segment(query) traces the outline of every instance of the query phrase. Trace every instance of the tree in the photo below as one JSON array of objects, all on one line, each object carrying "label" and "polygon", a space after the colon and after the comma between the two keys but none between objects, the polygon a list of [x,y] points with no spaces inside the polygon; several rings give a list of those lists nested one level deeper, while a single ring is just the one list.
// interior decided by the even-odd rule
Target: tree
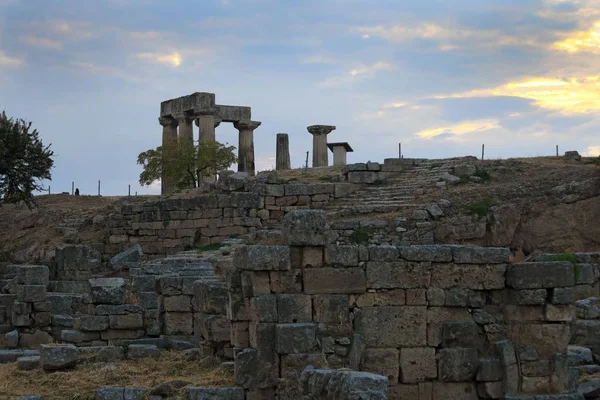
[{"label": "tree", "polygon": [[4,110],[0,115],[0,204],[24,202],[29,208],[33,203],[33,192],[44,190],[42,180],[51,178],[51,169],[53,165],[53,151],[42,143],[37,130],[30,131],[31,123],[21,119],[8,118]]},{"label": "tree", "polygon": [[140,185],[147,186],[159,179],[173,183],[179,189],[198,187],[203,177],[215,175],[219,171],[224,170],[237,161],[235,154],[236,147],[214,141],[201,141],[194,147],[189,147],[178,145],[165,155],[163,146],[143,152],[138,155],[137,163],[143,167],[139,180]]}]

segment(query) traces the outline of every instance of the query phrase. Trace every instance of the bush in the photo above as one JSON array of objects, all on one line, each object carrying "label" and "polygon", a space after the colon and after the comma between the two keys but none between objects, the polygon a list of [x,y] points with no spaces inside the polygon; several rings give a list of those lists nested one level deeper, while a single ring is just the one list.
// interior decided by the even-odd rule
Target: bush
[{"label": "bush", "polygon": [[482,200],[465,205],[465,212],[470,215],[477,215],[480,219],[488,216],[490,208],[496,204],[497,200],[492,195]]},{"label": "bush", "polygon": [[374,234],[374,228],[370,227],[357,227],[349,237],[349,241],[354,244],[367,244],[369,240]]}]

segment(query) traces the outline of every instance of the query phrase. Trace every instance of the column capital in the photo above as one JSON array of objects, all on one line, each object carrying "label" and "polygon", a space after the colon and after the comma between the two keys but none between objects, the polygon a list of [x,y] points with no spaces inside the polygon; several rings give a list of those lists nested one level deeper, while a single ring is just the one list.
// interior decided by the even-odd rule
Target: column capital
[{"label": "column capital", "polygon": [[237,121],[235,122],[234,123],[234,127],[239,130],[249,130],[253,131],[261,125],[261,122],[257,121]]},{"label": "column capital", "polygon": [[317,136],[326,135],[330,133],[332,131],[336,129],[336,126],[326,125],[311,125],[313,126],[308,126],[307,129],[311,134]]},{"label": "column capital", "polygon": [[[219,126],[222,121],[221,119],[215,116],[214,119],[214,126],[215,128]],[[199,117],[197,117],[193,120],[195,121],[195,125],[198,127],[200,126],[199,121]]]},{"label": "column capital", "polygon": [[193,115],[186,113],[181,113],[173,115],[173,118],[179,122],[180,124],[183,123],[191,123],[193,122],[195,118],[194,115]]},{"label": "column capital", "polygon": [[174,118],[170,116],[163,116],[158,118],[159,124],[163,126],[164,127],[171,126],[171,127],[175,126],[175,128],[178,124],[177,120]]}]

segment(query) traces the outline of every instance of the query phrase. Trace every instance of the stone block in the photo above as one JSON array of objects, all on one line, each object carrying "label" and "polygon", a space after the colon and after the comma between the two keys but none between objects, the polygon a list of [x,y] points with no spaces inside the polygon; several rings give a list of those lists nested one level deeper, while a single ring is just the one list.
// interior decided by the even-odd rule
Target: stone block
[{"label": "stone block", "polygon": [[217,281],[198,280],[193,283],[194,293],[193,301],[195,309],[201,312],[211,314],[226,314],[229,301],[229,296],[227,286],[225,283]]},{"label": "stone block", "polygon": [[51,324],[51,320],[52,314],[49,312],[37,312],[33,314],[32,313],[33,321],[33,325],[38,327],[42,326],[46,326]]},{"label": "stone block", "polygon": [[546,304],[545,309],[545,317],[546,321],[553,322],[569,322],[573,320],[575,316],[575,311],[573,307],[568,305],[560,306],[555,305],[551,304]]},{"label": "stone block", "polygon": [[400,306],[398,307],[388,306],[382,307],[370,307],[355,311],[355,326],[356,332],[365,338],[367,343],[368,347],[387,347],[391,348],[404,347],[412,347],[425,346],[427,343],[427,307],[417,306]]},{"label": "stone block", "polygon": [[504,289],[505,285],[505,280],[506,266],[502,264],[496,265],[440,264],[434,264],[431,273],[431,287],[447,289],[456,287],[474,290],[485,290]]},{"label": "stone block", "polygon": [[523,290],[510,290],[508,294],[508,298],[509,304],[524,305],[545,305],[547,298],[547,289],[525,289]]},{"label": "stone block", "polygon": [[499,360],[495,359],[479,359],[479,365],[476,376],[476,380],[480,382],[484,382],[501,381],[503,377],[503,369],[501,364]]},{"label": "stone block", "polygon": [[4,334],[2,343],[4,348],[5,347],[9,349],[14,349],[18,347],[19,341],[19,334],[18,330],[14,330],[5,334]]},{"label": "stone block", "polygon": [[137,313],[141,314],[144,311],[143,308],[138,305],[131,304],[115,305],[110,305],[105,304],[101,305],[97,305],[94,310],[94,315],[123,315],[133,313]]},{"label": "stone block", "polygon": [[46,301],[46,286],[42,285],[18,285],[17,288],[17,298],[19,301],[31,303],[36,302],[41,302]]},{"label": "stone block", "polygon": [[[388,388],[389,382],[386,377],[366,372],[348,371],[322,370],[311,368],[306,368],[299,379],[307,398],[322,399],[320,398],[335,399],[342,399],[355,400],[359,399],[380,400],[388,399]],[[330,396],[323,397],[323,393],[330,393]]]},{"label": "stone block", "polygon": [[323,246],[327,244],[327,224],[325,212],[321,210],[298,210],[287,213],[283,219],[283,227],[282,232],[285,243],[294,246]]},{"label": "stone block", "polygon": [[550,289],[550,300],[552,304],[561,305],[567,305],[572,303],[573,299],[573,289],[569,287],[565,288],[556,288]]},{"label": "stone block", "polygon": [[430,277],[429,264],[423,263],[411,263],[402,261],[400,262],[367,262],[366,267],[367,287],[377,289],[391,289],[400,288],[404,289],[415,288],[427,288],[430,284]]},{"label": "stone block", "polygon": [[155,292],[140,292],[137,294],[140,306],[142,306],[145,310],[154,309],[158,309],[158,294]]},{"label": "stone block", "polygon": [[289,271],[273,271],[269,272],[270,282],[270,288],[273,293],[298,293],[302,292],[302,269],[293,269]]},{"label": "stone block", "polygon": [[512,254],[509,248],[480,247],[470,246],[453,246],[452,248],[454,263],[459,264],[499,264],[508,263]]},{"label": "stone block", "polygon": [[405,399],[418,400],[432,400],[431,396],[420,398],[419,387],[417,384],[400,384],[393,386],[389,387],[388,391],[389,395],[389,399],[396,400],[396,399],[401,400]]},{"label": "stone block", "polygon": [[531,262],[529,263],[517,263],[509,265],[506,274],[506,284],[515,289],[534,289],[545,288],[566,287],[573,286],[574,282],[574,266],[569,262]]},{"label": "stone block", "polygon": [[249,347],[249,323],[246,321],[242,322],[231,322],[231,335],[230,339],[231,343],[234,348],[244,348]]},{"label": "stone block", "polygon": [[375,182],[379,179],[379,173],[375,171],[349,171],[348,174],[348,180],[350,183],[361,184],[371,184]]},{"label": "stone block", "polygon": [[325,248],[325,264],[329,266],[337,266],[350,267],[357,266],[359,261],[358,258],[358,248],[355,246],[336,246],[332,245]]},{"label": "stone block", "polygon": [[482,329],[476,324],[470,321],[465,321],[461,322],[448,322],[443,325],[442,346],[446,348],[456,347],[461,348],[471,348],[482,349],[485,341]]},{"label": "stone block", "polygon": [[75,346],[71,345],[42,345],[40,349],[40,364],[43,370],[48,371],[52,371],[63,370],[73,368],[76,366],[79,360],[79,352]]},{"label": "stone block", "polygon": [[101,386],[96,390],[94,400],[124,400],[124,394],[125,388],[121,387]]},{"label": "stone block", "polygon": [[189,400],[245,400],[245,394],[243,389],[238,387],[232,388],[234,387],[215,388],[193,387],[187,387],[186,389],[189,395]]},{"label": "stone block", "polygon": [[144,255],[142,248],[139,244],[135,244],[124,251],[113,256],[108,262],[108,267],[114,271],[118,271],[122,269],[123,265],[129,263],[141,261]]},{"label": "stone block", "polygon": [[335,324],[342,325],[350,322],[350,307],[348,295],[339,294],[341,295],[314,295],[312,301],[314,313],[314,321],[317,322],[327,324]]},{"label": "stone block", "polygon": [[316,324],[312,323],[293,323],[291,324],[277,324],[275,329],[276,335],[276,351],[280,354],[310,353],[314,351],[316,346]]},{"label": "stone block", "polygon": [[109,325],[110,329],[139,329],[144,327],[142,313],[130,313],[132,314],[116,315],[109,315]]},{"label": "stone block", "polygon": [[127,353],[127,358],[132,360],[136,359],[149,358],[160,358],[161,351],[156,345],[140,344],[133,344],[128,346]]},{"label": "stone block", "polygon": [[402,383],[415,383],[420,382],[437,377],[437,370],[435,348],[431,347],[426,347],[408,348],[400,348],[400,365],[401,379]]},{"label": "stone block", "polygon": [[495,382],[483,382],[477,384],[477,391],[480,397],[486,399],[499,399],[503,398],[503,387],[502,382],[499,381]]},{"label": "stone block", "polygon": [[162,296],[162,305],[163,311],[170,312],[192,312],[191,296],[180,295],[182,296]]},{"label": "stone block", "polygon": [[366,292],[366,282],[365,271],[361,268],[356,267],[354,268],[325,268],[305,269],[303,273],[304,289],[305,293],[310,294],[362,293]]},{"label": "stone block", "polygon": [[406,289],[406,305],[428,305],[426,297],[427,289]]},{"label": "stone block", "polygon": [[19,340],[19,346],[23,348],[37,348],[43,344],[48,344],[54,342],[53,337],[48,333],[44,331],[40,330],[35,331],[30,333],[25,332],[21,332]]},{"label": "stone block", "polygon": [[37,285],[48,286],[49,282],[49,269],[47,266],[35,265],[20,265],[17,270],[17,282],[21,285]]},{"label": "stone block", "polygon": [[262,296],[257,296],[250,299],[250,320],[258,322],[277,322],[278,318],[277,295],[260,295]]},{"label": "stone block", "polygon": [[397,349],[389,348],[371,348],[364,351],[361,363],[361,371],[371,372],[372,373],[385,376],[388,378],[390,384],[393,385],[398,382],[400,365],[399,360],[399,352]]},{"label": "stone block", "polygon": [[520,345],[530,347],[534,349],[543,357],[548,357],[557,353],[566,353],[570,338],[570,326],[561,324],[528,324],[514,324],[509,327],[508,332],[508,336]]},{"label": "stone block", "polygon": [[40,356],[25,356],[17,359],[17,366],[19,370],[22,370],[27,371],[36,369],[40,367]]},{"label": "stone block", "polygon": [[279,294],[277,297],[277,308],[278,318],[277,322],[282,323],[312,322],[312,305],[311,296],[300,294]]},{"label": "stone block", "polygon": [[400,289],[383,292],[370,292],[355,296],[353,304],[360,308],[382,306],[398,306],[406,304],[405,294],[405,290]]},{"label": "stone block", "polygon": [[445,304],[445,292],[443,289],[435,288],[428,288],[427,291],[426,295],[429,307],[430,306],[444,306]]},{"label": "stone block", "polygon": [[269,271],[242,271],[241,277],[242,281],[242,291],[245,297],[252,297],[269,294],[271,293]]},{"label": "stone block", "polygon": [[423,262],[452,262],[453,256],[452,247],[448,246],[417,245],[416,245],[414,246],[406,246],[398,247],[398,250],[402,259],[410,261]]},{"label": "stone block", "polygon": [[98,316],[87,315],[79,317],[79,321],[78,325],[80,330],[86,332],[91,332],[107,330],[109,326],[109,318],[106,316]]},{"label": "stone block", "polygon": [[194,316],[194,332],[196,335],[200,335],[206,340],[214,342],[229,342],[231,337],[231,324],[225,315],[206,314],[196,313]]},{"label": "stone block", "polygon": [[174,296],[182,294],[182,277],[173,275],[161,276],[158,280],[158,292],[164,295],[170,296]]},{"label": "stone block", "polygon": [[193,332],[193,314],[191,313],[166,312],[163,316],[163,323],[164,333],[168,335],[191,335]]},{"label": "stone block", "polygon": [[270,359],[265,359],[262,353],[255,349],[249,348],[238,352],[235,357],[235,361],[234,376],[237,384],[246,389],[253,390],[263,388],[269,388],[277,386],[279,378],[279,367],[278,358]]},{"label": "stone block", "polygon": [[89,280],[91,291],[91,295],[92,303],[97,304],[113,304],[115,305],[124,304],[125,300],[125,280],[122,278],[94,278]]},{"label": "stone block", "polygon": [[97,332],[84,332],[77,330],[61,330],[60,333],[60,340],[64,342],[79,344],[81,343],[94,341],[100,339],[100,334]]},{"label": "stone block", "polygon": [[325,367],[327,364],[324,354],[319,353],[315,354],[289,354],[281,356],[281,377],[284,379],[290,379],[295,380],[299,379],[303,370],[308,366],[319,368]]},{"label": "stone block", "polygon": [[478,352],[476,349],[468,348],[452,348],[450,349],[443,349],[439,351],[439,359],[438,370],[439,380],[447,382],[456,382],[469,381],[474,379],[476,375],[479,362]]},{"label": "stone block", "polygon": [[302,267],[322,267],[324,260],[324,248],[321,246],[307,246],[302,248]]},{"label": "stone block", "polygon": [[251,319],[250,314],[251,308],[249,300],[245,298],[241,292],[231,292],[228,294],[227,311],[227,316],[233,321],[248,321]]},{"label": "stone block", "polygon": [[243,246],[236,249],[234,253],[234,266],[243,270],[262,271],[285,271],[290,269],[290,249],[286,246],[273,246],[254,245],[250,246]]},{"label": "stone block", "polygon": [[551,374],[551,365],[550,360],[544,359],[539,360],[520,363],[521,371],[521,375],[529,377],[549,377]]},{"label": "stone block", "polygon": [[263,201],[262,196],[254,193],[242,192],[234,192],[230,194],[231,200],[231,206],[235,208],[258,209],[263,207]]},{"label": "stone block", "polygon": [[141,337],[145,334],[144,330],[107,330],[109,331],[104,331],[100,333],[101,339],[107,341],[118,340],[137,339]]},{"label": "stone block", "polygon": [[[384,245],[382,246],[372,246],[368,248],[369,252],[369,261],[395,261],[399,259],[399,254],[398,249],[394,246]],[[384,221],[386,224],[387,226],[387,221]]]}]

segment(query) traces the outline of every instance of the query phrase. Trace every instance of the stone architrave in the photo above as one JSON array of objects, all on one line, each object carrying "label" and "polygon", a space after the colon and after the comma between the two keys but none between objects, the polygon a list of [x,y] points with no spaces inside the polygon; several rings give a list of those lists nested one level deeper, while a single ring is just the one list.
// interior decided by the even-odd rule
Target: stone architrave
[{"label": "stone architrave", "polygon": [[239,121],[234,123],[234,127],[239,130],[238,162],[238,172],[246,172],[251,175],[255,174],[254,148],[253,135],[254,130],[261,125],[261,122],[255,121]]},{"label": "stone architrave", "polygon": [[289,138],[288,134],[284,133],[278,133],[276,137],[276,170],[289,170],[291,167],[290,155],[289,150]]},{"label": "stone architrave", "polygon": [[327,136],[330,132],[336,129],[336,126],[322,125],[313,125],[306,128],[313,136],[313,159],[312,168],[317,167],[328,166],[328,159]]},{"label": "stone architrave", "polygon": [[[159,117],[159,123],[163,126],[162,144],[163,157],[167,157],[173,154],[177,145],[177,129],[178,123],[173,117]],[[164,177],[168,175],[168,171],[163,171],[163,177],[161,181],[161,194],[167,194],[172,192],[175,186]]]},{"label": "stone architrave", "polygon": [[333,152],[334,159],[333,166],[343,166],[347,164],[347,152],[353,152],[352,147],[346,142],[341,142],[337,143],[328,143],[327,145],[329,149]]}]

